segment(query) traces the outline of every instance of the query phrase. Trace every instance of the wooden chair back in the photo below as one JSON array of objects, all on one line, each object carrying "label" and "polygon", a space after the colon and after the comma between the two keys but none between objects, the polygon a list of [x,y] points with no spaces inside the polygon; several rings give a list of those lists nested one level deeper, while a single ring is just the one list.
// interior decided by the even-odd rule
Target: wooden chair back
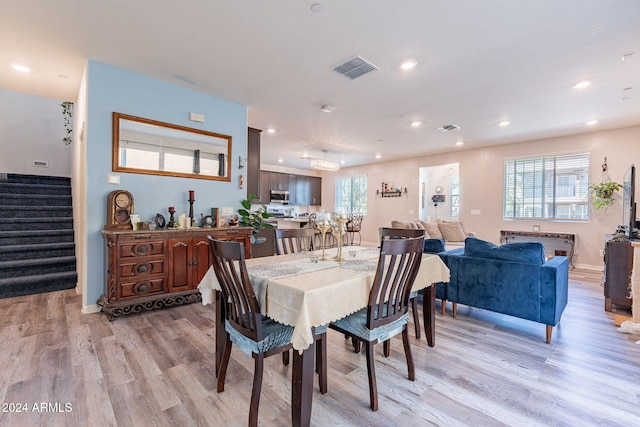
[{"label": "wooden chair back", "polygon": [[390,239],[410,238],[414,238],[424,236],[424,230],[416,229],[389,228],[388,228],[384,227],[380,229],[380,234],[381,240]]},{"label": "wooden chair back", "polygon": [[351,215],[350,215],[349,219],[346,225],[346,230],[349,232],[357,232],[361,230],[361,227],[363,219],[363,214],[361,213],[355,213]]},{"label": "wooden chair back", "polygon": [[315,235],[315,230],[312,228],[300,228],[296,229],[276,229],[275,233],[276,237],[276,254],[279,255],[294,253],[313,249],[313,239]]},{"label": "wooden chair back", "polygon": [[209,237],[210,246],[212,255],[212,264],[218,281],[222,290],[223,300],[225,307],[226,318],[235,329],[239,332],[255,341],[261,341],[263,337],[260,306],[251,284],[246,266],[244,254],[244,246],[241,242],[216,240]]},{"label": "wooden chair back", "polygon": [[379,258],[373,285],[370,292],[367,316],[367,328],[371,329],[388,324],[400,318],[408,312],[410,293],[421,263],[424,240],[424,236],[414,238],[388,239],[382,240]]}]

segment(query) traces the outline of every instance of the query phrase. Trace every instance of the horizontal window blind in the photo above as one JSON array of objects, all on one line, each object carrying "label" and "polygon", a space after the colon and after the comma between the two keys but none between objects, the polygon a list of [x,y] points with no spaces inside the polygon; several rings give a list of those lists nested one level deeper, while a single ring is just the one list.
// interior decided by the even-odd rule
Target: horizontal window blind
[{"label": "horizontal window blind", "polygon": [[547,156],[527,159],[507,160],[504,167],[504,206],[503,215],[505,219],[555,219],[584,221],[589,219],[589,197],[588,188],[589,166],[589,153],[582,153],[559,156]]}]

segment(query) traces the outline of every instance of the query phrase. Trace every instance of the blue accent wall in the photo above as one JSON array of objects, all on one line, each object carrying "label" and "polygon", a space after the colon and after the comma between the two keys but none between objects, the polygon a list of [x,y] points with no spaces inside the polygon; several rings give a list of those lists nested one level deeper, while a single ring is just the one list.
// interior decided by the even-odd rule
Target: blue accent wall
[{"label": "blue accent wall", "polygon": [[[175,206],[176,214],[189,212],[188,191],[195,190],[194,214],[198,219],[201,213],[210,214],[210,207],[233,207],[236,212],[240,205],[240,200],[246,198],[246,190],[240,189],[238,176],[244,172],[238,169],[237,157],[247,158],[247,107],[245,106],[120,69],[95,61],[89,61],[87,77],[87,108],[88,114],[85,132],[87,164],[88,264],[87,300],[90,305],[104,293],[105,273],[105,244],[101,232],[106,220],[106,199],[109,192],[118,189],[124,189],[131,192],[134,198],[134,213],[139,214],[142,220],[149,221],[157,213],[162,213],[168,219],[167,206]],[[231,169],[231,182],[227,182],[112,172],[112,112],[117,112],[219,133],[232,136]],[[190,111],[205,115],[205,123],[192,122],[188,119]],[[116,174],[120,176],[120,185],[107,184],[107,174]]]}]

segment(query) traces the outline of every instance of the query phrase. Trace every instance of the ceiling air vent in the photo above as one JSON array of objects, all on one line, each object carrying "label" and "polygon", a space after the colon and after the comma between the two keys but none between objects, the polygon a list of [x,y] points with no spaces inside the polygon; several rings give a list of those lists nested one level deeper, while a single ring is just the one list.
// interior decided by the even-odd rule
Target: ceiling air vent
[{"label": "ceiling air vent", "polygon": [[460,126],[454,124],[450,124],[440,127],[437,128],[437,129],[442,132],[447,132],[455,130],[460,129]]},{"label": "ceiling air vent", "polygon": [[378,67],[359,56],[356,56],[343,63],[333,67],[333,70],[349,78],[350,79],[354,79],[375,70],[379,69]]}]

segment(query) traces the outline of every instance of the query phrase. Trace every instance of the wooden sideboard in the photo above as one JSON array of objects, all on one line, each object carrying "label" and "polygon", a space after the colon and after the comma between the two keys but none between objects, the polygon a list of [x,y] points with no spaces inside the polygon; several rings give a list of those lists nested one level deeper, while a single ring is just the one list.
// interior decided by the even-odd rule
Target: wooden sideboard
[{"label": "wooden sideboard", "polygon": [[500,238],[501,244],[505,244],[517,242],[538,242],[544,245],[547,256],[552,257],[561,253],[567,255],[570,268],[574,269],[573,260],[574,251],[575,249],[576,238],[575,233],[532,231],[500,230]]},{"label": "wooden sideboard", "polygon": [[97,303],[110,320],[115,317],[153,309],[196,302],[202,300],[197,286],[211,264],[208,236],[215,238],[240,241],[245,245],[245,258],[251,258],[250,227],[228,227],[226,228],[138,231],[101,231],[106,242],[105,277],[105,293],[98,299]]}]

